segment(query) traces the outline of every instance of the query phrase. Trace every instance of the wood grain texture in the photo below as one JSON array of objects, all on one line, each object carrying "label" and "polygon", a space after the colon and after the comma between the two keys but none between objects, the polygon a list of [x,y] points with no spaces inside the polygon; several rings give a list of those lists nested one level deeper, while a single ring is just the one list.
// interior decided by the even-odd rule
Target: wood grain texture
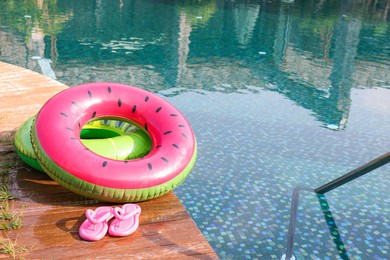
[{"label": "wood grain texture", "polygon": [[55,94],[67,88],[67,86],[44,76],[38,73],[5,63],[1,62],[0,63],[0,132],[13,130],[30,117],[38,112],[42,105]]},{"label": "wood grain texture", "polygon": [[[20,162],[9,170],[10,175],[9,188],[16,198],[8,203],[11,210],[23,213],[23,227],[17,230],[1,231],[2,240],[9,239],[17,244],[28,248],[28,252],[19,254],[16,258],[33,259],[182,259],[218,259],[218,257],[173,192],[153,200],[138,203],[143,211],[140,217],[140,225],[137,231],[130,236],[118,238],[107,235],[100,241],[92,242],[83,241],[79,236],[78,231],[81,224],[85,219],[85,211],[89,208],[94,209],[100,206],[122,206],[118,204],[104,203],[83,197],[67,190],[52,180],[45,174],[34,170]],[[39,111],[40,107],[52,96],[68,87],[62,84],[31,71],[0,62],[0,134],[6,134],[17,128],[26,120]],[[13,152],[10,147],[4,145],[0,151],[0,156],[5,153]],[[0,258],[9,259],[8,255],[0,254]],[[15,156],[15,160],[21,160]]]}]

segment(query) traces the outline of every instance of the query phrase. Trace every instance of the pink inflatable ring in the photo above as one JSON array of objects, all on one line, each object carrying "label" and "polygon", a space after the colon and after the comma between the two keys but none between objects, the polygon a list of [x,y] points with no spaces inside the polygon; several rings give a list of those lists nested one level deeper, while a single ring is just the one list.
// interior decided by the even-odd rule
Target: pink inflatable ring
[{"label": "pink inflatable ring", "polygon": [[[87,197],[112,202],[134,202],[152,199],[167,193],[183,182],[191,170],[196,160],[197,150],[195,137],[191,127],[183,115],[172,105],[160,97],[144,90],[126,85],[114,83],[92,83],[69,88],[52,97],[40,110],[32,127],[31,136],[34,151],[40,164],[46,173],[53,179],[66,188]],[[85,147],[80,140],[80,131],[87,122],[96,118],[114,118],[130,122],[139,126],[147,132],[152,142],[152,147],[150,151],[145,157],[132,160],[114,160],[99,155]]]}]

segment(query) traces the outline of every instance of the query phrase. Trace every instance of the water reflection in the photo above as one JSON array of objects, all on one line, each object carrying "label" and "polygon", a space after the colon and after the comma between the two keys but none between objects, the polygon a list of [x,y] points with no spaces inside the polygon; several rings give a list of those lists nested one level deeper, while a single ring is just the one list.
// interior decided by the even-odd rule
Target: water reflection
[{"label": "water reflection", "polygon": [[[233,92],[252,93],[262,89],[277,91],[309,110],[326,126],[332,129],[343,129],[346,125],[350,107],[350,88],[355,87],[386,87],[390,85],[388,43],[389,25],[388,21],[389,1],[382,1],[374,6],[368,1],[349,1],[335,2],[330,0],[311,3],[304,1],[287,2],[251,1],[181,1],[176,5],[169,1],[69,1],[49,1],[39,0],[20,6],[20,1],[13,0],[0,3],[2,9],[0,39],[2,60],[38,71],[71,85],[75,85],[88,81],[110,80],[136,85],[154,91],[176,95],[181,92],[196,89],[229,93]],[[165,91],[174,87],[175,91]]]}]

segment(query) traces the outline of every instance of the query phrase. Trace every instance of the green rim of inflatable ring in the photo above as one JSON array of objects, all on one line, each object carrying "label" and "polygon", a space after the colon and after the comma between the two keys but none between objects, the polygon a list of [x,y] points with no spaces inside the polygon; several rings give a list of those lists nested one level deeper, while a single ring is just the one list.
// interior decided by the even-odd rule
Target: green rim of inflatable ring
[{"label": "green rim of inflatable ring", "polygon": [[35,169],[42,172],[44,171],[38,161],[32,146],[31,139],[31,129],[35,116],[33,116],[24,122],[22,126],[18,129],[15,135],[14,144],[16,152],[19,156],[26,164]]}]

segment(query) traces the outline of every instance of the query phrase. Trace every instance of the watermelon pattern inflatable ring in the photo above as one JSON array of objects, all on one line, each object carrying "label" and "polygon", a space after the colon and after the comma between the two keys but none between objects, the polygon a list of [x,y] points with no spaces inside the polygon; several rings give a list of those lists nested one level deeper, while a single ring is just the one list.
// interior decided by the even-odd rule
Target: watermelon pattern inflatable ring
[{"label": "watermelon pattern inflatable ring", "polygon": [[[161,97],[147,91],[131,86],[115,83],[92,83],[77,86],[64,90],[53,97],[41,108],[31,129],[31,142],[38,161],[44,170],[49,176],[67,189],[87,197],[112,202],[134,202],[152,199],[168,193],[184,181],[195,164],[197,153],[197,147],[195,137],[192,129],[185,117],[172,105]],[[88,149],[80,140],[80,134],[82,127],[91,120],[99,118],[113,119],[131,122],[147,132],[152,142],[152,147],[147,155],[141,158],[130,160],[116,160],[104,157]]]}]

